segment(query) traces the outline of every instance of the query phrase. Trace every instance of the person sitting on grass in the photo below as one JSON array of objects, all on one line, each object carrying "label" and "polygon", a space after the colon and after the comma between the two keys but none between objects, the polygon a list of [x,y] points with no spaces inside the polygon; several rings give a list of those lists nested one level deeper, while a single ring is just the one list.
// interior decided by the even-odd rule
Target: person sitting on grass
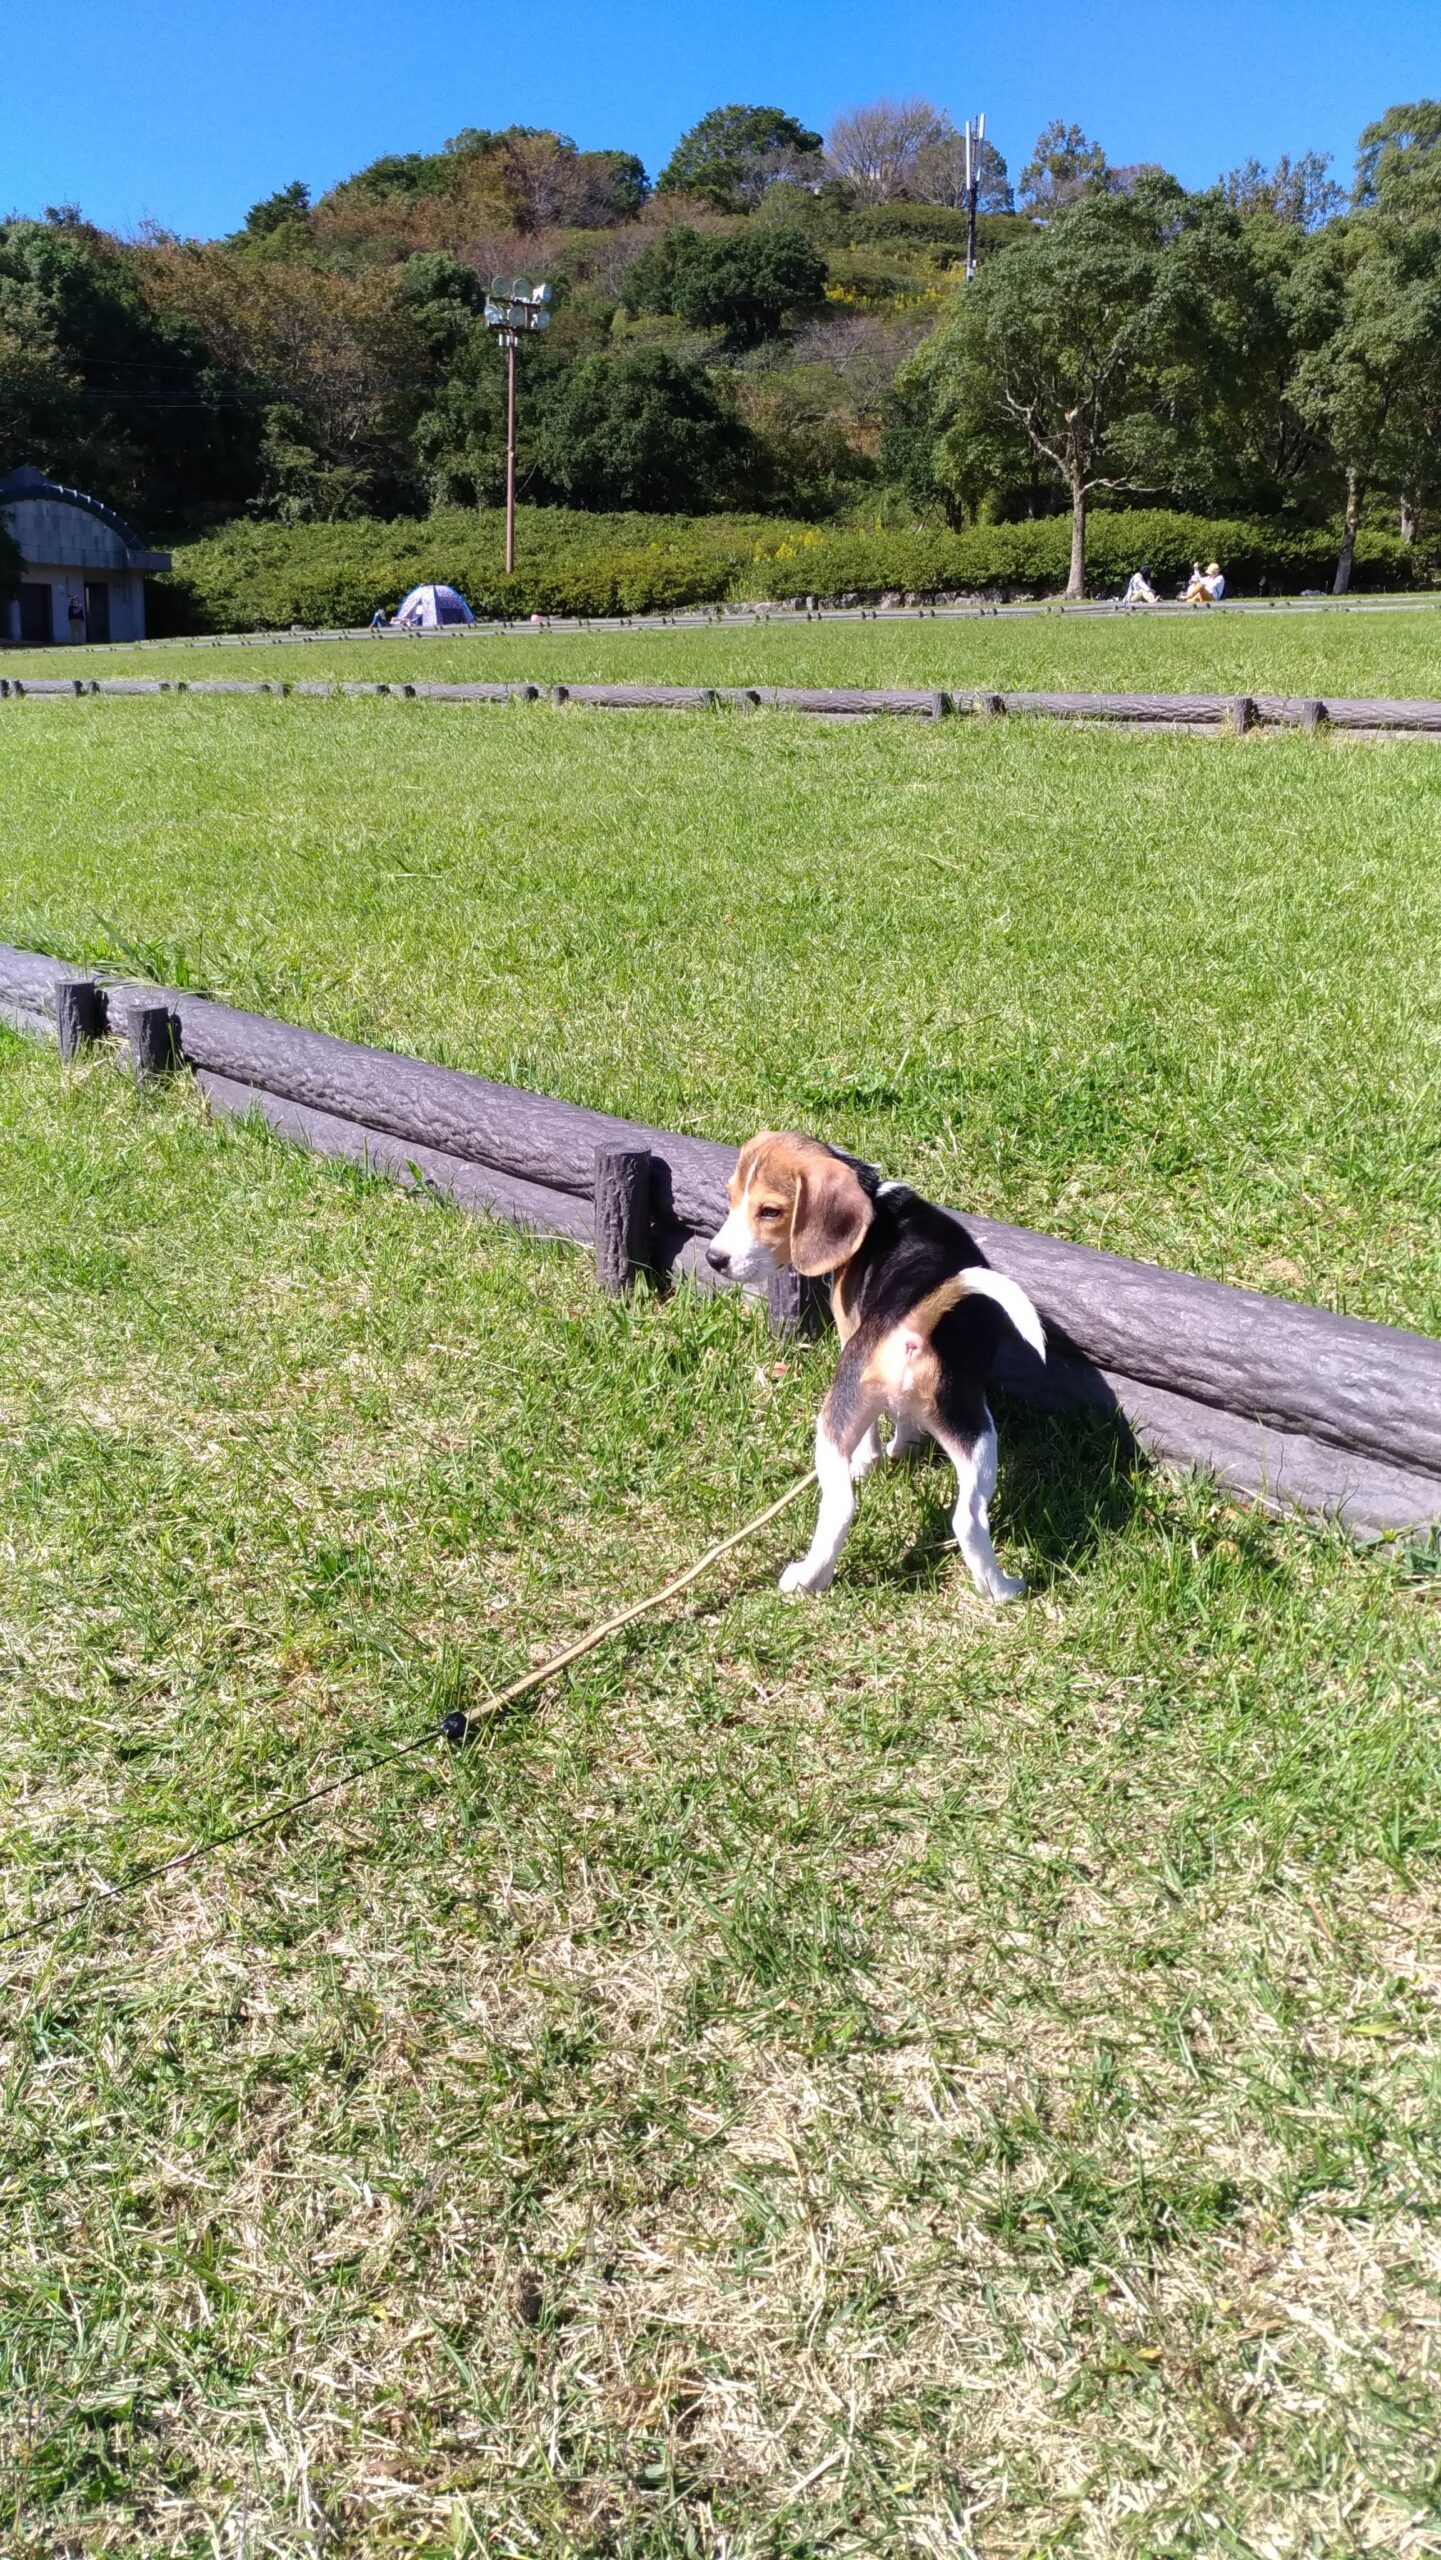
[{"label": "person sitting on grass", "polygon": [[383,606],[378,606],[371,619],[370,627],[375,631],[389,627],[392,619]]},{"label": "person sitting on grass", "polygon": [[1121,600],[1124,606],[1132,606],[1157,603],[1159,599],[1152,583],[1149,565],[1137,569],[1132,575]]},{"label": "person sitting on grass", "polygon": [[1218,563],[1214,561],[1202,571],[1199,563],[1194,563],[1190,580],[1183,599],[1187,603],[1207,604],[1220,601],[1225,595],[1226,581]]}]

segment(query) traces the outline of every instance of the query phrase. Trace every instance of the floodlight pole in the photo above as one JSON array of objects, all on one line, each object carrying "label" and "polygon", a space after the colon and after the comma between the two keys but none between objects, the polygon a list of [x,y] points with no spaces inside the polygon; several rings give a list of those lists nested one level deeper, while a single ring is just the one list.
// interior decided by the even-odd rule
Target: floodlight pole
[{"label": "floodlight pole", "polygon": [[485,301],[485,320],[505,349],[507,368],[506,419],[506,488],[505,575],[513,575],[515,559],[516,399],[516,353],[521,333],[543,331],[550,323],[551,286],[547,283],[533,284],[525,277],[495,277]]},{"label": "floodlight pole", "polygon": [[507,576],[513,574],[515,558],[515,477],[516,453],[516,336],[512,333],[507,333],[507,421],[505,571]]}]

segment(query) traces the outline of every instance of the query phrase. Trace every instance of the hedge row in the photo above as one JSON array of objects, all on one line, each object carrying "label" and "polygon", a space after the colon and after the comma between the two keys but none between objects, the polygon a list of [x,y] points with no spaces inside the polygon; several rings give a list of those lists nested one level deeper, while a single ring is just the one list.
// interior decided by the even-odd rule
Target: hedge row
[{"label": "hedge row", "polygon": [[[519,514],[517,573],[503,575],[503,523],[498,511],[445,510],[420,521],[362,521],[296,526],[240,524],[177,550],[173,574],[156,583],[151,628],[161,632],[355,626],[424,580],[450,581],[484,616],[637,614],[721,601],[903,597],[953,594],[1042,595],[1063,589],[1069,561],[1069,523],[1061,517],[960,531],[804,526],[766,517],[645,517],[535,508]],[[1092,594],[1114,593],[1137,565],[1148,564],[1165,592],[1198,560],[1220,559],[1235,593],[1330,588],[1339,537],[1334,530],[1202,518],[1163,510],[1093,514],[1089,527],[1088,574]],[[1358,588],[1402,588],[1423,583],[1437,564],[1388,533],[1364,532],[1358,541],[1354,580]]]},{"label": "hedge row", "polygon": [[[1008,594],[1054,594],[1063,590],[1069,571],[1070,527],[1068,518],[1054,517],[1026,522],[977,526],[956,534],[924,529],[893,532],[806,528],[777,548],[758,591],[772,596],[804,590],[818,597],[882,589],[920,594],[997,591]],[[1234,592],[1290,592],[1332,585],[1340,531],[1237,520],[1218,520],[1158,509],[1093,513],[1088,524],[1087,575],[1090,594],[1115,593],[1137,566],[1148,565],[1162,592],[1180,582],[1196,561],[1220,560]],[[1353,579],[1357,587],[1407,587],[1421,582],[1422,563],[1397,535],[1366,531],[1358,540]]]},{"label": "hedge row", "polygon": [[239,523],[176,551],[174,572],[155,583],[151,628],[157,632],[350,626],[369,621],[378,606],[393,610],[411,586],[434,579],[452,583],[482,615],[642,613],[719,600],[733,592],[760,544],[805,531],[764,517],[660,517],[525,507],[518,512],[517,551],[521,566],[510,580],[503,573],[504,518],[498,510],[441,509],[424,520],[362,520],[297,526]]}]

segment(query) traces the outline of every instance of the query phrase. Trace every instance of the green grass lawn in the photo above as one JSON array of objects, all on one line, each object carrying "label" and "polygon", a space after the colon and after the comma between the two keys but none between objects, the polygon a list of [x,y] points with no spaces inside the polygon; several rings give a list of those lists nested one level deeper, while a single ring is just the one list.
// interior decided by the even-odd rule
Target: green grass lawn
[{"label": "green grass lawn", "polygon": [[[7,2554],[692,2555],[1422,2553],[1439,2530],[1435,1573],[1117,1466],[1096,1429],[1006,1415],[997,1532],[1034,1595],[1000,1620],[971,1599],[947,1536],[938,1471],[871,1484],[843,1575],[824,1606],[794,1608],[773,1591],[790,1523],[461,1753],[427,1752],[249,1844],[4,1956],[0,2041],[0,2548]],[[778,1357],[736,1300],[601,1300],[580,1256],[483,1226],[207,1117],[184,1084],[139,1096],[107,1059],[73,1068],[0,1034],[0,1786],[5,1916],[183,1845],[493,1689],[757,1509],[803,1466],[825,1348]],[[267,757],[274,829],[249,838],[255,948],[324,838],[348,936],[312,963],[314,1010],[355,1008],[361,919],[373,1002],[402,982],[374,845],[321,796],[313,854],[294,844],[300,769],[252,717],[184,709],[110,728],[111,816],[62,760],[26,808],[70,823],[67,931],[106,867],[106,903],[164,934],[157,847],[200,905],[246,868],[225,799]],[[794,844],[817,743],[838,751],[840,846],[879,777],[934,775],[935,743],[879,744],[779,740]],[[610,729],[539,723],[536,849],[550,841],[551,754],[586,758],[609,860]],[[1289,757],[1182,764],[1224,808],[1263,766],[1283,810],[1303,806]],[[1386,813],[1410,761],[1311,759],[1334,813],[1363,771]],[[342,735],[358,810],[379,732],[370,713],[302,750],[313,789]],[[512,997],[469,944],[453,1046]],[[714,993],[743,1050],[775,1000],[761,933],[762,1005],[747,1016],[741,956]],[[876,887],[876,1016],[907,998],[881,929],[904,902]],[[127,873],[115,848],[165,765],[178,779]],[[521,985],[541,880],[526,884],[511,950]],[[597,952],[550,950],[557,984],[583,984]],[[573,1082],[602,1072],[580,1005]],[[73,758],[86,730],[67,721],[35,748]],[[552,932],[576,929],[550,868]]]},{"label": "green grass lawn", "polygon": [[1431,745],[1129,737],[1036,724],[821,727],[782,715],[700,718],[347,702],[204,700],[8,704],[0,718],[9,847],[2,931],[11,940],[213,991],[240,1003],[726,1141],[768,1124],[817,1128],[958,1205],[1391,1321],[1441,1330],[1441,1153],[1438,1149],[1441,760]]},{"label": "green grass lawn", "polygon": [[304,679],[607,681],[969,687],[1009,690],[1178,690],[1436,698],[1441,692],[1441,609],[1434,605],[1381,611],[1357,608],[1228,615],[1075,617],[1058,610],[1025,619],[867,623],[792,622],[731,630],[640,630],[554,635],[522,628],[500,637],[405,639],[290,645],[257,641],[240,651],[180,641],[141,650],[4,652],[0,674],[125,673]]},{"label": "green grass lawn", "polygon": [[[809,1506],[522,1710],[486,1723],[488,1695],[755,1513],[804,1468],[828,1350],[778,1350],[735,1299],[601,1299],[583,1261],[209,1118],[185,1082],[139,1095],[105,1055],[72,1068],[0,1032],[0,1927],[348,1769],[460,1704],[480,1729],[0,1961],[0,2555],[585,2555],[585,2560],[819,2560],[822,2553],[1282,2559],[1436,2548],[1440,1929],[1436,1558],[1264,1519],[1120,1460],[1100,1424],[1004,1411],[997,1544],[1032,1596],[999,1618],[974,1600],[952,1548],[939,1469],[872,1480],[834,1592],[799,1608],[774,1591]],[[177,698],[0,709],[4,936],[724,1139],[770,1121],[819,1128],[959,1204],[1388,1320],[1441,1330],[1435,856],[1441,764],[1431,746],[927,726]]]}]

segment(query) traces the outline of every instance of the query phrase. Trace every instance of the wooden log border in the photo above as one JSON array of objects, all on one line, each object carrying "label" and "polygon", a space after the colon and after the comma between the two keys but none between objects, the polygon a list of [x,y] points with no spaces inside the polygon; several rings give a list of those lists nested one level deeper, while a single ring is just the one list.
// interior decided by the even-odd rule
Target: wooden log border
[{"label": "wooden log border", "polygon": [[1070,693],[818,688],[554,683],[544,688],[528,682],[460,683],[53,677],[0,678],[0,700],[142,697],[165,695],[331,699],[383,698],[468,705],[532,704],[544,696],[553,707],[628,710],[779,709],[840,723],[875,716],[932,720],[956,715],[988,722],[1012,716],[1107,722],[1133,728],[1229,735],[1280,729],[1314,735],[1333,730],[1357,736],[1441,737],[1441,700],[1204,695],[1184,693]]},{"label": "wooden log border", "polygon": [[[1142,1445],[1169,1462],[1209,1470],[1235,1491],[1268,1507],[1333,1515],[1358,1534],[1422,1530],[1441,1523],[1441,1341],[1066,1242],[967,1213],[953,1213],[978,1257],[1017,1277],[1041,1307],[1053,1353],[1045,1367],[1018,1346],[1004,1355],[1001,1383],[1028,1402],[1105,1412],[1124,1422]],[[604,1286],[628,1290],[642,1269],[715,1288],[703,1246],[722,1216],[733,1150],[171,990],[96,981],[46,956],[0,946],[0,1019],[75,1050],[104,1033],[128,1043],[137,1066],[185,1063],[217,1110],[260,1113],[278,1134],[457,1203],[596,1250]],[[772,1321],[781,1332],[812,1327],[817,1298],[786,1274],[770,1294]]]}]

